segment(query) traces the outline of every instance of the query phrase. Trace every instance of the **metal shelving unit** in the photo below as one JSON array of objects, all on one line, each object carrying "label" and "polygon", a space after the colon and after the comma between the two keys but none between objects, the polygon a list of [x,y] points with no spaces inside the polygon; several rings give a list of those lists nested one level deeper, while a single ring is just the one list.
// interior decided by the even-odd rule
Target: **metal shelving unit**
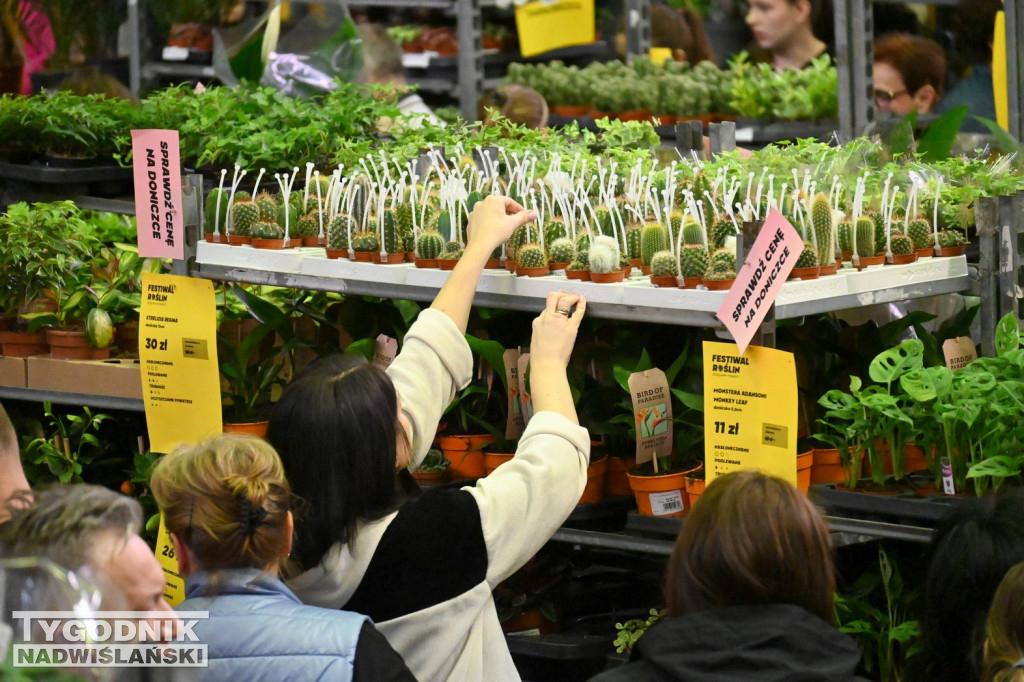
[{"label": "metal shelving unit", "polygon": [[0,386],[0,398],[38,402],[48,402],[65,405],[90,406],[105,409],[111,409],[140,412],[144,411],[143,401],[138,399],[112,396],[107,396],[84,393],[57,391],[25,388]]}]

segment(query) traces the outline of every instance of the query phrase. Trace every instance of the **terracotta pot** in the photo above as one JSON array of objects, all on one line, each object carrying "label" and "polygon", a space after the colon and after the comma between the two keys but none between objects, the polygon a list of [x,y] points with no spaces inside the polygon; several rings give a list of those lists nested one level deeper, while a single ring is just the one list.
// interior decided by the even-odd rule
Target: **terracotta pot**
[{"label": "terracotta pot", "polygon": [[116,325],[116,344],[118,349],[127,354],[138,354],[138,321],[130,321]]},{"label": "terracotta pot", "polygon": [[95,349],[91,347],[84,331],[74,331],[46,330],[46,341],[50,346],[51,357],[58,359],[100,360],[109,358],[111,350],[109,346],[102,349]]},{"label": "terracotta pot", "polygon": [[284,238],[276,239],[252,238],[252,247],[259,249],[277,250],[285,248],[285,244],[286,240]]},{"label": "terracotta pot", "polygon": [[508,453],[486,452],[483,452],[483,464],[485,475],[489,475],[500,466],[514,457],[514,453]]},{"label": "terracotta pot", "polygon": [[501,623],[502,631],[507,634],[519,633],[526,634],[544,634],[555,632],[558,628],[558,624],[547,619],[539,609],[533,609],[513,616]]},{"label": "terracotta pot", "polygon": [[620,270],[607,273],[599,273],[591,272],[591,281],[595,283],[617,283],[622,282],[625,278],[625,271]]},{"label": "terracotta pot", "polygon": [[685,277],[681,278],[681,282],[680,288],[688,289],[692,289],[702,282],[702,277],[698,276],[696,277]]},{"label": "terracotta pot", "polygon": [[348,259],[349,253],[348,249],[336,249],[326,248],[325,251],[328,259]]},{"label": "terracotta pot", "polygon": [[870,266],[879,265],[885,263],[885,255],[867,256],[859,256],[859,265],[856,265],[857,269],[860,270]]},{"label": "terracotta pot", "polygon": [[853,251],[843,251],[840,253],[842,261],[848,262],[852,261],[852,257]]},{"label": "terracotta pot", "polygon": [[653,516],[681,516],[687,509],[684,497],[685,475],[700,469],[702,465],[688,471],[652,476],[637,476],[627,473],[630,485],[636,499],[639,511],[642,515]]},{"label": "terracotta pot", "polygon": [[559,116],[570,117],[582,117],[587,115],[591,107],[588,106],[554,105],[551,109],[553,113]]},{"label": "terracotta pot", "polygon": [[735,278],[724,280],[707,280],[702,278],[701,282],[708,290],[716,291],[727,290],[731,288],[735,280]]},{"label": "terracotta pot", "polygon": [[943,257],[949,257],[960,256],[964,254],[965,250],[965,246],[961,245],[962,246],[946,247],[941,247],[939,255]]},{"label": "terracotta pot", "polygon": [[814,450],[812,449],[802,453],[797,453],[797,486],[805,495],[809,490],[812,473],[812,468],[814,461]]},{"label": "terracotta pot", "polygon": [[227,243],[226,235],[220,234],[215,234],[211,232],[206,232],[204,235],[206,242],[211,243]]},{"label": "terracotta pot", "polygon": [[789,279],[812,280],[817,279],[820,273],[820,269],[819,266],[812,266],[814,267],[795,268],[790,272]]},{"label": "terracotta pot", "polygon": [[518,265],[517,261],[510,259],[505,259],[504,266],[508,271],[513,273],[516,272]]},{"label": "terracotta pot", "polygon": [[429,486],[438,485],[447,482],[450,478],[450,473],[447,469],[442,471],[420,472],[410,472],[419,485],[424,486]]},{"label": "terracotta pot", "polygon": [[632,265],[630,265],[622,268],[623,274],[624,279],[628,279],[631,275],[633,270],[634,269]]},{"label": "terracotta pot", "polygon": [[416,268],[421,269],[437,269],[439,266],[439,262],[437,258],[432,259],[422,258],[414,258],[414,263]]},{"label": "terracotta pot", "polygon": [[600,459],[589,464],[587,472],[587,483],[579,501],[580,504],[600,502],[604,498],[605,492],[605,483],[609,457],[603,457]]},{"label": "terracotta pot", "polygon": [[684,478],[685,486],[685,490],[687,501],[687,510],[692,509],[700,496],[704,491],[707,483],[703,477],[692,477],[688,476]]},{"label": "terracotta pot", "polygon": [[925,258],[934,256],[934,251],[933,247],[926,247],[928,248],[917,249],[916,251],[918,258]]},{"label": "terracotta pot", "polygon": [[489,434],[481,435],[454,435],[440,436],[437,441],[445,456],[451,463],[450,469],[452,478],[481,478],[486,474],[482,449],[485,445],[494,442],[494,438]]},{"label": "terracotta pot", "polygon": [[887,257],[887,262],[891,264],[907,264],[916,262],[918,256],[916,252],[909,254],[893,254]]},{"label": "terracotta pot", "polygon": [[354,251],[352,255],[356,262],[372,262],[373,254],[375,252],[359,251]]},{"label": "terracotta pot", "polygon": [[565,271],[569,263],[567,262],[553,262],[549,264],[550,269],[552,272],[561,271]]},{"label": "terracotta pot", "polygon": [[813,462],[810,479],[811,484],[825,484],[844,481],[846,477],[846,472],[838,449],[832,448],[814,449]]},{"label": "terracotta pot", "polygon": [[650,276],[652,273],[652,267],[649,265],[641,265],[640,269],[642,274],[645,275]]},{"label": "terracotta pot", "polygon": [[25,357],[48,354],[50,349],[44,332],[32,333],[13,331],[0,332],[0,347],[4,356],[13,357]]},{"label": "terracotta pot", "polygon": [[837,262],[827,266],[819,266],[819,275],[824,276],[835,275],[838,271],[840,264]]},{"label": "terracotta pot", "polygon": [[627,475],[630,463],[627,459],[615,456],[608,456],[606,460],[605,485],[605,493],[607,497],[616,496],[618,497],[629,496],[633,494]]},{"label": "terracotta pot", "polygon": [[565,273],[567,279],[573,280],[586,281],[590,281],[590,270],[566,270]]},{"label": "terracotta pot", "polygon": [[438,259],[438,266],[440,270],[450,271],[453,270],[458,262],[458,259]]},{"label": "terracotta pot", "polygon": [[663,288],[678,288],[678,282],[676,276],[659,276],[651,275],[650,278],[651,283],[656,287]]},{"label": "terracotta pot", "polygon": [[904,445],[904,469],[906,473],[924,471],[928,471],[928,460],[922,447],[912,443],[908,443]]},{"label": "terracotta pot", "polygon": [[259,422],[239,423],[224,422],[223,427],[223,433],[242,433],[249,434],[265,438],[269,425],[269,421],[257,421]]},{"label": "terracotta pot", "polygon": [[651,113],[645,109],[639,109],[635,110],[617,112],[615,116],[619,121],[646,121],[650,119]]},{"label": "terracotta pot", "polygon": [[546,276],[550,274],[550,266],[536,267],[528,267],[518,266],[515,272],[517,276],[538,277]]},{"label": "terracotta pot", "polygon": [[641,258],[630,258],[630,266],[633,268],[638,269],[642,268],[643,264]]},{"label": "terracotta pot", "polygon": [[409,263],[414,263],[415,259],[415,251],[405,251],[405,261]]},{"label": "terracotta pot", "polygon": [[244,236],[231,234],[227,237],[229,245],[248,245],[252,243],[252,238],[248,236]]},{"label": "terracotta pot", "polygon": [[[301,245],[305,247],[314,247],[323,246],[323,242],[321,241],[321,237],[317,236],[308,236],[301,239]],[[296,239],[292,239],[293,243],[299,241]]]},{"label": "terracotta pot", "polygon": [[405,252],[395,253],[389,253],[385,256],[383,256],[378,252],[371,252],[371,262],[378,264],[400,264],[405,262]]},{"label": "terracotta pot", "polygon": [[502,263],[500,258],[489,258],[485,263],[484,269],[502,269],[503,267]]},{"label": "terracotta pot", "polygon": [[589,113],[590,117],[595,120],[606,118],[611,118],[612,115],[610,113],[595,109],[592,109]]}]

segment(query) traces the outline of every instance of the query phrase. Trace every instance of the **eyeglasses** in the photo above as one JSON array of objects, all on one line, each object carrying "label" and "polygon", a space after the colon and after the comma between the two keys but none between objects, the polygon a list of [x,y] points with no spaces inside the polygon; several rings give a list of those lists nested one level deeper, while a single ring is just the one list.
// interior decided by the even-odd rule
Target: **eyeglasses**
[{"label": "eyeglasses", "polygon": [[908,90],[904,89],[897,91],[887,91],[875,89],[873,93],[874,102],[878,106],[884,106],[889,104],[899,97],[910,94]]}]

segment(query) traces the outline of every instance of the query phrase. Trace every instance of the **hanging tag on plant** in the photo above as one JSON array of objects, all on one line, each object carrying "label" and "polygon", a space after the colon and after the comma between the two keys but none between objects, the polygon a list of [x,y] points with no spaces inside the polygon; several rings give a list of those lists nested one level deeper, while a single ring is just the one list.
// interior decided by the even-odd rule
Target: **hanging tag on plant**
[{"label": "hanging tag on plant", "polygon": [[376,339],[374,348],[373,363],[382,369],[386,370],[394,360],[397,355],[398,349],[398,344],[397,340],[381,333]]},{"label": "hanging tag on plant", "polygon": [[651,369],[631,374],[628,381],[633,406],[636,435],[636,463],[641,464],[656,458],[671,455],[674,442],[673,438],[672,407],[667,379],[661,369]]},{"label": "hanging tag on plant", "polygon": [[185,592],[184,581],[179,572],[179,568],[171,538],[164,522],[162,513],[159,518],[159,525],[156,549],[156,557],[164,572],[165,582],[163,595],[166,601],[173,607],[177,607],[185,598]]},{"label": "hanging tag on plant", "polygon": [[515,440],[521,437],[525,427],[525,423],[519,391],[519,360],[521,353],[516,349],[508,349],[503,355],[508,391],[507,419],[505,437],[509,440]]},{"label": "hanging tag on plant", "polygon": [[182,200],[179,134],[177,130],[132,130],[133,170],[139,256],[146,257],[184,259],[184,222]]},{"label": "hanging tag on plant", "polygon": [[943,352],[948,368],[954,372],[977,359],[976,346],[972,339],[968,337],[963,336],[955,338],[947,339],[943,344]]},{"label": "hanging tag on plant", "polygon": [[521,413],[525,428],[533,414],[533,409],[531,397],[529,389],[529,363],[530,353],[527,351],[520,354],[518,361],[518,387]]}]

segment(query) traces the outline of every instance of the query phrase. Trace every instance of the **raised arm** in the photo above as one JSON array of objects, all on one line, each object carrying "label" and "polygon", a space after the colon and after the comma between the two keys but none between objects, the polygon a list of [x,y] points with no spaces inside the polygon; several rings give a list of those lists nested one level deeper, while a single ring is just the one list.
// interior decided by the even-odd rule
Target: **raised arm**
[{"label": "raised arm", "polygon": [[508,239],[516,228],[536,218],[535,211],[529,211],[510,198],[491,195],[476,204],[469,218],[467,241],[464,253],[436,297],[431,307],[444,313],[453,320],[460,331],[465,333],[469,314],[479,278],[489,257],[504,242]]}]

